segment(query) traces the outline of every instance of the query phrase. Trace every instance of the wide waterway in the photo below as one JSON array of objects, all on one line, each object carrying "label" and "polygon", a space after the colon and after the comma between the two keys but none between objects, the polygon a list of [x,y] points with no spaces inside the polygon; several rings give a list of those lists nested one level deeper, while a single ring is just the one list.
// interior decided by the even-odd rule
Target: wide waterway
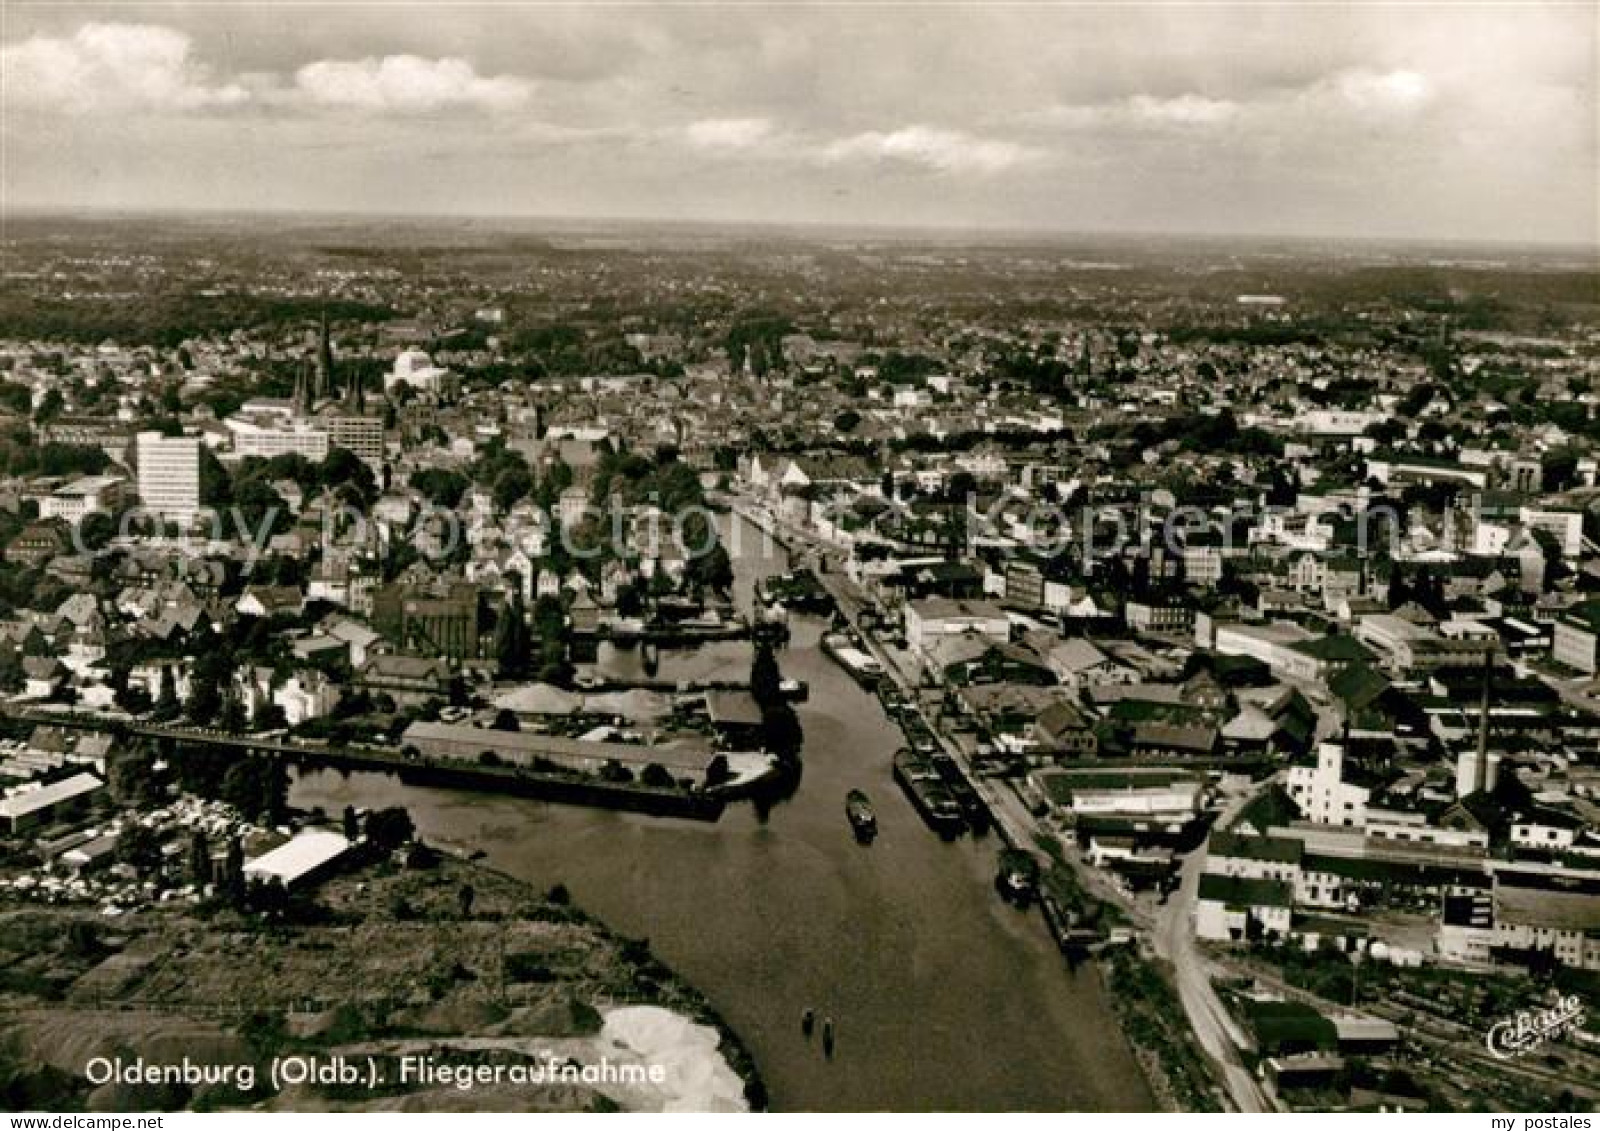
[{"label": "wide waterway", "polygon": [[[821,622],[802,618],[780,660],[784,674],[808,681],[811,698],[798,708],[805,734],[803,777],[796,794],[762,819],[749,803],[735,804],[715,825],[407,786],[390,777],[317,772],[296,783],[291,800],[337,813],[346,805],[405,805],[425,838],[485,852],[490,863],[542,887],[564,883],[578,903],[621,932],[648,938],[657,955],[703,991],[750,1048],[779,1110],[1137,1109],[1150,1106],[1150,1094],[1117,1028],[1093,966],[1068,969],[1036,913],[1017,913],[994,895],[995,838],[942,843],[923,825],[889,775],[899,733],[876,703],[818,650]],[[692,656],[662,652],[660,677],[748,674],[748,647],[718,643]],[[742,604],[757,577],[786,568],[741,522],[734,557]],[[880,836],[869,848],[856,844],[844,816],[844,797],[852,787],[867,791],[878,811]],[[807,1007],[834,1019],[837,1041],[833,1059],[823,1057],[819,1033],[805,1039],[799,1021]],[[601,657],[618,674],[637,660],[631,652]]]}]

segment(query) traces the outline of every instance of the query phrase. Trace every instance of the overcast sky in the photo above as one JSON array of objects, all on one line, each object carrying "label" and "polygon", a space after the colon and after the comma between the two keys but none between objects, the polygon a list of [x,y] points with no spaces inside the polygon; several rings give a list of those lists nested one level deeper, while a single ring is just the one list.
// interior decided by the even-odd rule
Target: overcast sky
[{"label": "overcast sky", "polygon": [[3,7],[3,185],[9,206],[272,209],[842,222],[1066,230],[1293,234],[1595,242],[1600,221],[1596,5],[1360,4],[689,6],[591,7],[268,3]]}]

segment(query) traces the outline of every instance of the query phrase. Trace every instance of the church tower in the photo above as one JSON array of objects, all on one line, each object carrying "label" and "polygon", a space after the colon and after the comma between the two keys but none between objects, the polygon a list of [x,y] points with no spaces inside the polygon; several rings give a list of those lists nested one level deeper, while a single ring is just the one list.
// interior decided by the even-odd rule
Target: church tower
[{"label": "church tower", "polygon": [[350,367],[345,394],[346,405],[357,414],[362,414],[365,410],[365,393],[361,373],[359,367]]},{"label": "church tower", "polygon": [[301,360],[297,365],[297,369],[292,402],[294,415],[302,417],[310,414],[312,403],[310,385],[310,379],[305,361]]},{"label": "church tower", "polygon": [[316,380],[312,398],[314,403],[334,394],[334,364],[327,316],[325,308],[320,317]]}]

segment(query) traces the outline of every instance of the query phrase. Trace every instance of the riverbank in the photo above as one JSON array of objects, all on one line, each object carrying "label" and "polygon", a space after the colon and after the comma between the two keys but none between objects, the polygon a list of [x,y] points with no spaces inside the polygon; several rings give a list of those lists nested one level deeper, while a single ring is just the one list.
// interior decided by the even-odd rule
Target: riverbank
[{"label": "riverbank", "polygon": [[[746,1110],[765,1107],[765,1087],[749,1053],[701,993],[665,966],[642,940],[628,939],[574,906],[563,889],[546,893],[487,866],[444,855],[413,868],[386,861],[330,879],[312,900],[296,898],[282,920],[270,922],[219,909],[156,910],[121,919],[50,908],[0,909],[0,1104],[11,1110]],[[272,1072],[274,1065],[322,1065],[327,1074],[303,1080]],[[105,1063],[164,1069],[155,1076],[106,1075]],[[331,1065],[360,1065],[355,1081],[326,1068]]]},{"label": "riverbank", "polygon": [[1161,961],[1132,946],[1113,948],[1095,958],[1121,1027],[1161,1108],[1170,1112],[1216,1112],[1226,1110],[1209,1065],[1185,1019],[1182,1005]]},{"label": "riverbank", "polygon": [[[731,805],[716,824],[417,786],[376,774],[309,771],[293,778],[291,804],[322,809],[405,807],[429,843],[456,845],[542,890],[562,883],[585,908],[630,937],[649,937],[651,951],[710,998],[757,1059],[773,1110],[840,1111],[1145,1110],[1154,1105],[1149,1086],[1122,1040],[1102,980],[1088,964],[1067,964],[1037,916],[1020,914],[994,895],[994,842],[933,836],[893,779],[892,756],[904,739],[881,705],[821,652],[826,622],[797,614],[778,656],[782,675],[808,684],[810,697],[796,706],[804,738],[801,772],[790,797],[769,805]],[[749,642],[723,642],[688,652],[662,651],[657,679],[749,680]],[[734,559],[736,600],[747,613],[760,580],[794,566],[736,518],[724,539]],[[867,794],[877,812],[879,835],[869,847],[856,842],[844,808],[853,789]],[[596,673],[623,680],[643,675],[639,654],[601,646]],[[820,1048],[821,1022],[833,1018],[837,1045],[831,1059]],[[819,1031],[806,1038],[800,1019],[813,1010]]]}]

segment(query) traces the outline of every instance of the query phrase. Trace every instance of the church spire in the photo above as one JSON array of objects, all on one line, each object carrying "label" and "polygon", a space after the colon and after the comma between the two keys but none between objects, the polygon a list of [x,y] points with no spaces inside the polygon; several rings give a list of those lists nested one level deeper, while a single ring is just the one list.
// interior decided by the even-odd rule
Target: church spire
[{"label": "church spire", "polygon": [[316,384],[313,401],[318,400],[334,394],[334,364],[326,309],[322,310],[320,318]]},{"label": "church spire", "polygon": [[365,406],[365,400],[364,385],[359,367],[351,367],[347,379],[346,395],[348,405],[358,414],[364,412]]}]

